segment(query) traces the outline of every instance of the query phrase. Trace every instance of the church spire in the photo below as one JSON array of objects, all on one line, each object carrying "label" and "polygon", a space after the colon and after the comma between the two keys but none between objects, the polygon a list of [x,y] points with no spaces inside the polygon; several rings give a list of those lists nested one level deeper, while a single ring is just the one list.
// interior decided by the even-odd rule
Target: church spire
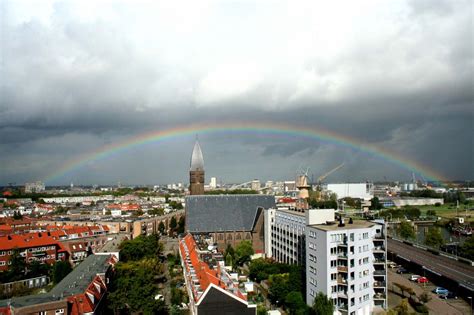
[{"label": "church spire", "polygon": [[191,158],[190,165],[190,171],[204,171],[204,162],[202,153],[201,148],[198,141],[197,135],[196,134],[196,139]]}]

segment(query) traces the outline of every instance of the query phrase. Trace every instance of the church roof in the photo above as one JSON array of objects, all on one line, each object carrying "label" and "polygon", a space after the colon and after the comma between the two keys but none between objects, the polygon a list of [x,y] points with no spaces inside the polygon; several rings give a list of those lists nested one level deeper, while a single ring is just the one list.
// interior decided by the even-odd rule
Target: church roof
[{"label": "church roof", "polygon": [[186,220],[187,230],[192,233],[207,232],[232,231],[252,231],[256,221],[261,213],[261,209],[275,208],[275,200],[273,196],[265,195],[205,195],[197,196],[187,196],[185,201],[186,207]]},{"label": "church roof", "polygon": [[198,141],[196,140],[193,150],[190,163],[190,171],[204,171],[204,162],[202,152]]}]

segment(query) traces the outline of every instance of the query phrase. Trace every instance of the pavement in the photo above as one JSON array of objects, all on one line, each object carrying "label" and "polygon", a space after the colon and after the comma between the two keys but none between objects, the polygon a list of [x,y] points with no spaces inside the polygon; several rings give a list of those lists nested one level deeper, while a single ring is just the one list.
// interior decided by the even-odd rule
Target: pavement
[{"label": "pavement", "polygon": [[450,258],[439,255],[436,255],[424,250],[392,239],[388,239],[388,251],[396,254],[397,256],[416,263],[435,273],[436,274],[444,276],[453,280],[474,292],[474,267],[468,265]]},{"label": "pavement", "polygon": [[[436,286],[434,284],[430,283],[426,285],[416,283],[409,280],[408,277],[410,275],[401,275],[394,272],[393,270],[389,269],[388,272],[388,277],[389,285],[388,289],[391,290],[394,283],[402,284],[413,289],[418,297],[424,292],[426,292],[431,296],[431,300],[425,304],[429,310],[429,314],[438,315],[455,315],[470,314],[470,308],[469,304],[465,301],[461,299],[453,300],[447,300],[441,299],[435,294],[430,291]],[[389,304],[391,308],[395,306],[389,300]]]}]

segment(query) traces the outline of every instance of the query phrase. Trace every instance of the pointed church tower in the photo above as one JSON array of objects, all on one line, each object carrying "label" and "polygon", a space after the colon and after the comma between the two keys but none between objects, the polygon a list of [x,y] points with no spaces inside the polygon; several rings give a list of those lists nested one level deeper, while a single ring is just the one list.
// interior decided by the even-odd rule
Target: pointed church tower
[{"label": "pointed church tower", "polygon": [[197,139],[196,140],[191,157],[190,166],[190,185],[189,189],[190,191],[190,195],[200,195],[204,194],[204,164],[202,152],[199,143]]}]

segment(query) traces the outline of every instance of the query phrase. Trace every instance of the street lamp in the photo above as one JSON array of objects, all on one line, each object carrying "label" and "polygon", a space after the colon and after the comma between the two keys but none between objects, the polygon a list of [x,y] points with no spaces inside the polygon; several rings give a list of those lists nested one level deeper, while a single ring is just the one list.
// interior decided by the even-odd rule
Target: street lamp
[{"label": "street lamp", "polygon": [[470,300],[471,314],[472,315],[473,313],[473,304],[472,306],[473,301],[471,300],[473,300],[472,296],[469,296],[468,299]]}]

